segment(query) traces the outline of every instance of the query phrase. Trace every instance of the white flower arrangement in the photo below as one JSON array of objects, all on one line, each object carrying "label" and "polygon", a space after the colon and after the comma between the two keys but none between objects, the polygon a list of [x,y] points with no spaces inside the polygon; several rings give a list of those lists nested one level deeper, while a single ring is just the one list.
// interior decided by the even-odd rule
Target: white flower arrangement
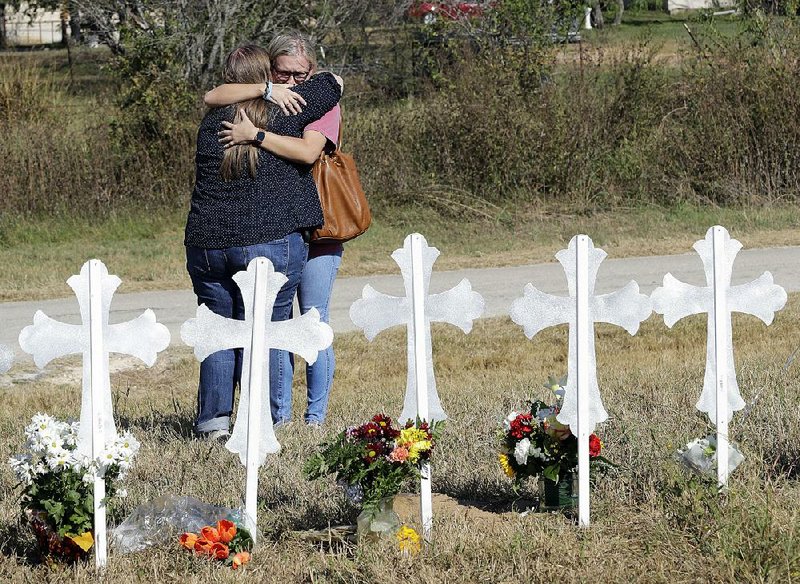
[{"label": "white flower arrangement", "polygon": [[78,422],[58,420],[46,414],[36,413],[25,429],[25,452],[8,458],[9,465],[23,488],[21,499],[23,512],[30,522],[41,548],[49,554],[74,559],[86,553],[92,544],[93,510],[93,484],[96,477],[104,478],[106,486],[106,501],[125,496],[127,492],[116,485],[129,471],[140,444],[130,432],[125,432],[106,444],[102,454],[93,460],[77,451]]},{"label": "white flower arrangement", "polygon": [[10,457],[8,462],[20,483],[24,486],[30,486],[35,478],[48,472],[55,472],[63,470],[73,470],[82,474],[85,482],[91,483],[94,479],[93,473],[97,472],[103,477],[106,470],[115,465],[119,468],[118,479],[123,479],[131,467],[133,459],[140,448],[140,442],[129,432],[125,432],[107,445],[95,462],[75,451],[80,423],[75,421],[60,421],[46,414],[37,413],[25,429],[27,452]]}]

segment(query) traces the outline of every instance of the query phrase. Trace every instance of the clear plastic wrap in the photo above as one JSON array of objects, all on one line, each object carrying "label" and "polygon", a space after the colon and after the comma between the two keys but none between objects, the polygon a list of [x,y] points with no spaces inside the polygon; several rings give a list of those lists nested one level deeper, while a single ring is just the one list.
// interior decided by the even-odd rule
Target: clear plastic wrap
[{"label": "clear plastic wrap", "polygon": [[233,509],[204,503],[192,497],[169,495],[163,495],[151,501],[140,505],[117,527],[111,531],[111,543],[117,553],[126,553],[138,551],[151,546],[167,543],[171,539],[184,532],[198,532],[203,526],[215,524],[219,519],[228,519],[251,530],[251,524],[242,508]]},{"label": "clear plastic wrap", "polygon": [[[675,459],[691,470],[701,475],[711,477],[716,477],[717,448],[716,435],[710,435],[704,438],[693,440],[675,452]],[[728,453],[729,474],[733,472],[745,458],[734,444],[730,442]]]}]

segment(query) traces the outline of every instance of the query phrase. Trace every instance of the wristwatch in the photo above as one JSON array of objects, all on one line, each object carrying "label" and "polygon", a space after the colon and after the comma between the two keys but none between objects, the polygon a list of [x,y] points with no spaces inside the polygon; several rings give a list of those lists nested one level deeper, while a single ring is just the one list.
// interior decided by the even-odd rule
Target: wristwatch
[{"label": "wristwatch", "polygon": [[255,139],[254,141],[259,145],[262,143],[265,138],[265,131],[261,130],[258,130],[256,134]]}]

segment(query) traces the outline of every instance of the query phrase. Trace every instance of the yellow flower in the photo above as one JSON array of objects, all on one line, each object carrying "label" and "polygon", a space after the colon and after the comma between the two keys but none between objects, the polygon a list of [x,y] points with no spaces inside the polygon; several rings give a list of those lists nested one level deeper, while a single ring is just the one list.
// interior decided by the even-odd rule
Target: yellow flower
[{"label": "yellow flower", "polygon": [[405,554],[417,554],[421,549],[421,544],[420,537],[414,529],[404,525],[398,530],[396,537],[400,551]]},{"label": "yellow flower", "polygon": [[504,472],[509,478],[515,478],[515,473],[514,469],[510,466],[509,458],[506,454],[500,453],[498,455],[498,459],[502,468]]},{"label": "yellow flower", "polygon": [[398,446],[402,446],[408,449],[409,453],[408,460],[413,463],[417,462],[421,452],[430,450],[432,446],[431,442],[426,431],[413,427],[401,430],[400,435],[396,443]]}]

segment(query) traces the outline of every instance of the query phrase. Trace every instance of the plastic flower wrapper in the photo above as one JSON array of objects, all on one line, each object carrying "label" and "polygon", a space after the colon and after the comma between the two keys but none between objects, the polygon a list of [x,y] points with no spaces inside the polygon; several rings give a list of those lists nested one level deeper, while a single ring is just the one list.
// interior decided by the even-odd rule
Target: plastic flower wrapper
[{"label": "plastic flower wrapper", "polygon": [[216,525],[219,520],[226,519],[234,523],[250,527],[243,509],[234,509],[208,504],[187,496],[163,495],[153,500],[138,506],[111,534],[111,539],[116,551],[122,553],[138,551],[154,545],[166,544],[178,534],[188,532],[200,532],[205,526]]},{"label": "plastic flower wrapper", "polygon": [[[717,448],[716,435],[711,435],[690,441],[686,446],[678,449],[674,455],[675,459],[691,470],[701,475],[711,477],[716,476]],[[729,443],[729,474],[733,472],[745,458],[733,443]]]}]

